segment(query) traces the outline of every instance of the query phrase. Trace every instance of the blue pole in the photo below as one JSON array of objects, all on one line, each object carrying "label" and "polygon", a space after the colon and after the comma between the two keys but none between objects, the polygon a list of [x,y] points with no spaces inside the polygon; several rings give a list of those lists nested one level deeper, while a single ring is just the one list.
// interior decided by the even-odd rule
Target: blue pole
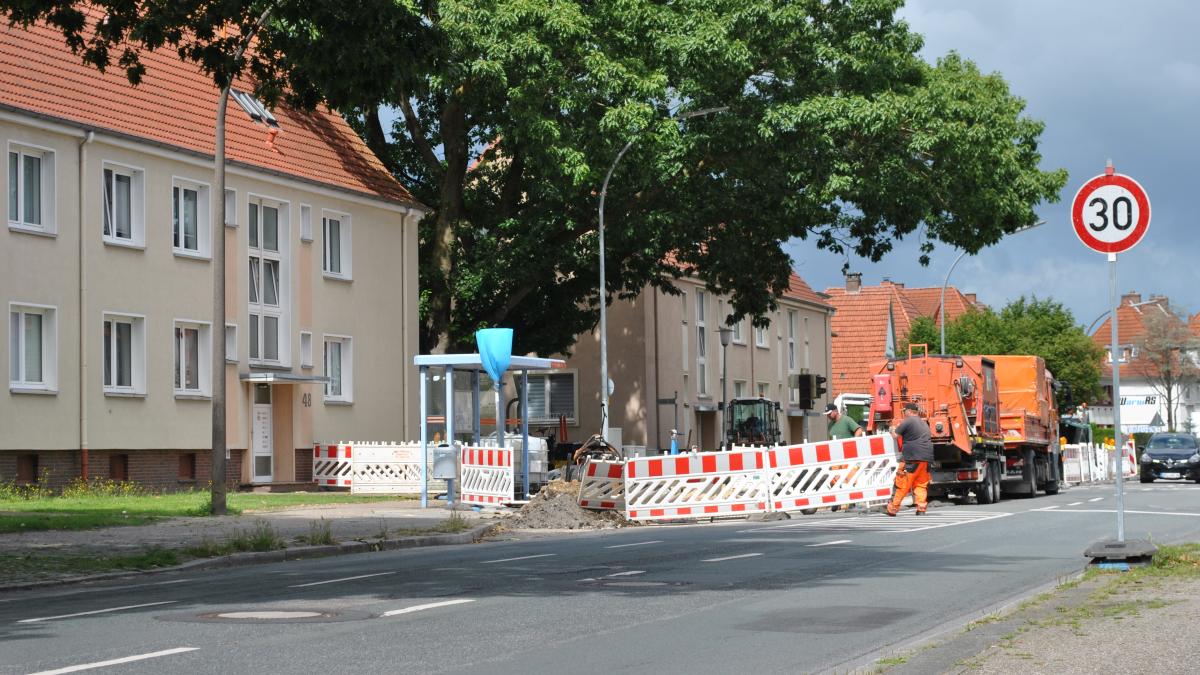
[{"label": "blue pole", "polygon": [[427,402],[427,367],[422,365],[419,369],[419,403],[420,425],[420,441],[422,454],[421,469],[421,507],[426,508],[428,504],[428,462],[429,458],[428,447]]}]

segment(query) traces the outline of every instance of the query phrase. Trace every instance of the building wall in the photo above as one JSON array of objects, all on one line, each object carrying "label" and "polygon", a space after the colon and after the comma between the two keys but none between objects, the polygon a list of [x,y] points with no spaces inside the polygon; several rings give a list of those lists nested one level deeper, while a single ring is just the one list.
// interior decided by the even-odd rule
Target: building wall
[{"label": "building wall", "polygon": [[[211,397],[177,395],[173,384],[175,320],[211,321],[213,267],[210,255],[202,260],[173,251],[172,188],[176,177],[207,185],[210,198],[214,190],[211,161],[100,134],[83,148],[82,228],[80,224],[80,132],[37,122],[23,123],[0,118],[0,215],[8,219],[8,150],[11,141],[53,150],[55,231],[50,237],[7,227],[0,228],[0,296],[6,317],[0,324],[0,369],[10,374],[9,302],[55,306],[57,386],[48,394],[4,392],[0,404],[0,451],[76,451],[81,447],[81,393],[87,408],[86,436],[95,475],[106,475],[102,452],[207,451],[211,446]],[[403,208],[233,166],[227,175],[227,188],[236,192],[235,225],[225,228],[227,322],[237,326],[236,363],[226,364],[228,447],[238,450],[249,449],[252,388],[239,377],[261,367],[249,365],[248,208],[252,195],[282,201],[285,304],[287,322],[281,366],[268,370],[285,375],[324,376],[322,335],[335,334],[353,337],[353,402],[327,405],[321,383],[298,383],[275,387],[275,480],[294,480],[301,473],[293,454],[319,440],[402,440],[416,435],[414,354],[417,350],[417,212],[407,216]],[[131,395],[103,391],[103,321],[106,312],[143,316],[144,350],[133,358],[144,364],[145,391]],[[103,241],[103,170],[107,162],[137,169],[142,177],[141,201],[133,206],[144,213],[144,244],[132,248]],[[349,230],[353,280],[331,279],[322,274],[323,212],[340,215]],[[300,331],[312,331],[313,366],[301,367]],[[302,204],[311,208],[312,241],[301,240]],[[249,478],[249,453],[238,453],[233,471]],[[220,209],[211,209],[209,236],[224,219]],[[87,306],[81,306],[80,232],[83,238],[82,274]],[[224,339],[224,326],[210,326],[211,340]],[[0,481],[12,477],[0,461]],[[45,460],[63,466],[58,454]],[[81,364],[80,329],[85,331]]]},{"label": "building wall", "polygon": [[[684,295],[675,296],[648,288],[635,300],[614,302],[608,314],[609,369],[617,388],[611,402],[611,426],[622,428],[622,444],[660,449],[669,447],[676,407],[656,401],[677,396],[679,443],[682,448],[689,441],[709,450],[719,445],[722,353],[718,328],[730,310],[725,303],[691,279],[676,281]],[[746,381],[746,396],[757,396],[759,384],[766,386],[766,396],[781,403],[780,425],[785,442],[825,439],[825,418],[820,413],[829,397],[815,404],[815,410],[806,415],[789,403],[788,375],[807,371],[829,377],[830,328],[828,311],[790,298],[783,298],[766,334],[766,346],[758,346],[748,320],[743,321],[742,340],[728,346],[728,398],[734,398],[734,381]],[[580,438],[596,433],[600,429],[598,331],[582,336],[568,359],[568,368],[578,371]],[[706,386],[701,394],[697,347],[699,326],[696,307],[697,292],[705,293]],[[796,364],[791,369],[787,356],[789,310],[796,313]],[[807,352],[805,348],[805,318],[807,322]]]}]

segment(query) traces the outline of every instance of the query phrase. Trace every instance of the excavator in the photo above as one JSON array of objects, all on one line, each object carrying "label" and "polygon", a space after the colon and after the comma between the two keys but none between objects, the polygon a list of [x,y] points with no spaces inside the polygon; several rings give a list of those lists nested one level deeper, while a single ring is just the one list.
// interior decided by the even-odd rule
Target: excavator
[{"label": "excavator", "polygon": [[781,435],[778,417],[780,407],[779,403],[765,398],[734,398],[728,402],[725,418],[726,422],[724,450],[733,446],[774,445],[780,441]]}]

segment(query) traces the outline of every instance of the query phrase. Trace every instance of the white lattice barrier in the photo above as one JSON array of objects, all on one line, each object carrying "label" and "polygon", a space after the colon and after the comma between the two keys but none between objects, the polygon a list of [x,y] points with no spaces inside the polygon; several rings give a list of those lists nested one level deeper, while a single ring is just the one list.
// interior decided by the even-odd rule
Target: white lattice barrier
[{"label": "white lattice barrier", "polygon": [[1063,444],[1062,453],[1063,481],[1070,483],[1082,483],[1089,480],[1087,472],[1088,467],[1083,446],[1078,444]]},{"label": "white lattice barrier", "polygon": [[314,444],[313,467],[313,482],[321,486],[330,486],[347,487],[351,486],[352,464],[353,455],[352,444],[347,443],[329,444],[318,444]]},{"label": "white lattice barrier", "polygon": [[465,503],[484,504],[502,504],[512,501],[514,497],[513,451],[509,448],[483,447],[464,446],[460,451],[461,481],[461,501]]},{"label": "white lattice barrier", "polygon": [[827,442],[819,442],[766,449],[770,473],[770,506],[773,511],[785,511],[877,501],[891,497],[898,464],[895,441],[888,433]]},{"label": "white lattice barrier", "polygon": [[624,472],[625,462],[615,461],[588,460],[582,472],[578,502],[581,507],[602,510],[623,510],[625,506],[624,492],[625,488]]},{"label": "white lattice barrier", "polygon": [[[421,444],[416,442],[398,444],[394,443],[352,443],[353,453],[351,479],[351,492],[365,494],[419,494],[421,490]],[[447,487],[445,481],[429,479],[430,491],[445,491]],[[435,447],[430,446],[427,469],[432,476],[433,455]]]},{"label": "white lattice barrier", "polygon": [[768,511],[770,491],[765,462],[765,451],[760,449],[723,452],[694,453],[672,456],[629,459],[626,464],[625,487],[626,515],[629,520],[655,520],[755,514]]}]

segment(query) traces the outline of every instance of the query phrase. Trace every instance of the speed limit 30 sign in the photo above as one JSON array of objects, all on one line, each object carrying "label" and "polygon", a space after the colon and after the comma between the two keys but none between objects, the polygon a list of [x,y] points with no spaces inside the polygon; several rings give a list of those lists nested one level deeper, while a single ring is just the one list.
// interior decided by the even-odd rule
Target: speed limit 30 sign
[{"label": "speed limit 30 sign", "polygon": [[1136,245],[1146,234],[1150,222],[1151,210],[1146,192],[1137,181],[1128,176],[1114,173],[1110,167],[1104,175],[1097,176],[1086,182],[1075,195],[1071,212],[1074,229],[1079,239],[1088,247],[1099,252],[1113,254],[1127,251]]}]

